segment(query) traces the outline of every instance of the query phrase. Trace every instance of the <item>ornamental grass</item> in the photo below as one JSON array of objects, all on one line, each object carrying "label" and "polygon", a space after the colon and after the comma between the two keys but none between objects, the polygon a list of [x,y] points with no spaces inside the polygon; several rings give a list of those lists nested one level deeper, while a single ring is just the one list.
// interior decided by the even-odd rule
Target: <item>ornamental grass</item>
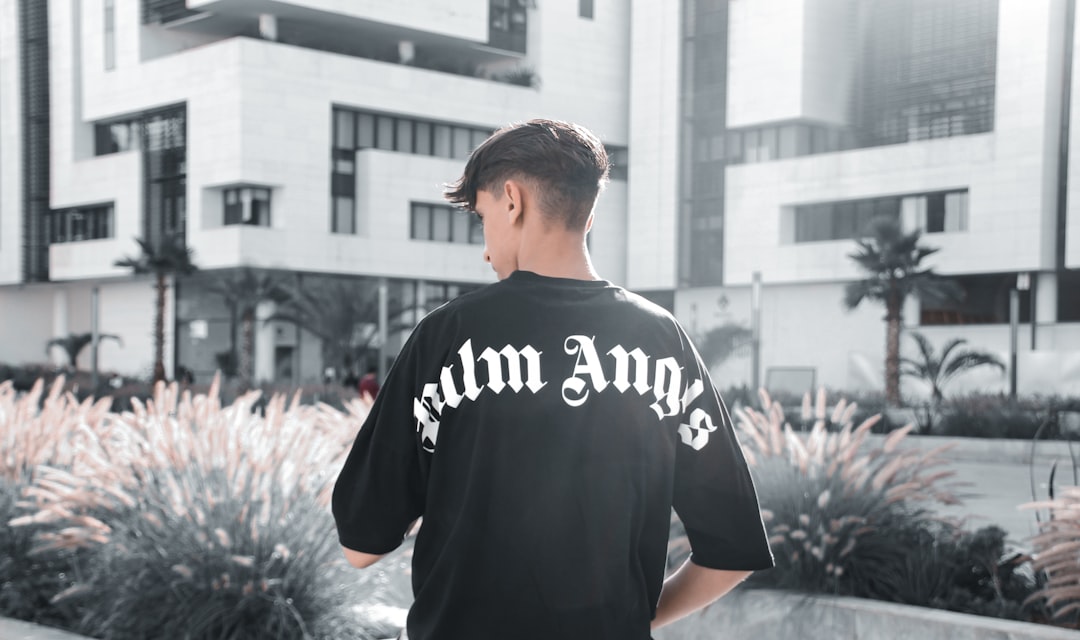
[{"label": "ornamental grass", "polygon": [[944,446],[924,452],[899,446],[913,427],[909,425],[890,434],[880,446],[873,446],[867,438],[880,416],[871,416],[856,427],[852,420],[858,407],[841,400],[829,415],[824,391],[819,392],[813,404],[808,393],[802,407],[804,423],[814,422],[808,433],[795,432],[785,421],[783,408],[761,391],[762,411],[746,407],[736,410],[737,427],[747,460],[754,476],[778,569],[760,575],[758,581],[776,587],[896,600],[903,587],[904,564],[919,533],[930,530],[948,533],[953,525],[936,517],[931,506],[958,503],[955,487],[948,483],[954,472],[942,470]]},{"label": "ornamental grass", "polygon": [[372,594],[356,587],[356,574],[343,563],[328,506],[333,483],[368,408],[361,400],[353,400],[341,412],[326,405],[301,405],[298,397],[272,396],[259,412],[251,410],[261,394],[253,391],[222,407],[217,379],[204,396],[180,391],[177,385],[158,384],[151,400],[132,402],[132,411],[107,415],[107,402],[83,403],[54,391],[36,416],[33,394],[15,402],[0,393],[0,425],[10,412],[8,441],[31,438],[46,426],[41,442],[18,462],[23,475],[18,514],[4,530],[33,534],[28,556],[80,558],[79,569],[48,596],[52,607],[70,612],[67,627],[85,635],[113,638],[368,638],[355,604]]},{"label": "ornamental grass", "polygon": [[1045,509],[1049,517],[1040,520],[1039,533],[1031,539],[1034,547],[1033,565],[1045,575],[1045,583],[1038,592],[1031,596],[1030,601],[1043,603],[1049,610],[1056,623],[1074,628],[1080,628],[1080,487],[1064,487],[1058,491],[1057,497],[1048,501],[1036,502],[1023,505],[1024,509]]}]

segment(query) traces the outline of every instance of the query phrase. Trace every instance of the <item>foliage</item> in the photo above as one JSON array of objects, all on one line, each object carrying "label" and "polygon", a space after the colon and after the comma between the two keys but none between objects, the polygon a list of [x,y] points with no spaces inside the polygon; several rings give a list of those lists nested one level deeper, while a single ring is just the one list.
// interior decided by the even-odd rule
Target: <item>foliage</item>
[{"label": "foliage", "polygon": [[700,339],[695,341],[702,359],[707,366],[716,366],[725,361],[737,352],[750,344],[752,339],[752,330],[744,326],[732,323],[728,323],[713,328],[706,332]]},{"label": "foliage", "polygon": [[[120,415],[106,412],[108,401],[78,403],[70,393],[62,393],[63,380],[58,380],[39,418],[32,418],[39,398],[0,397],[0,416],[13,415],[17,441],[24,441],[36,419],[48,421],[52,435],[28,455],[21,467],[35,469],[31,482],[22,486],[21,514],[4,531],[33,534],[34,549],[23,557],[45,554],[81,559],[78,572],[68,572],[68,585],[51,581],[47,611],[74,610],[65,625],[80,633],[102,637],[222,637],[234,638],[367,637],[364,624],[349,607],[358,595],[347,579],[327,506],[336,473],[368,408],[359,399],[349,402],[344,413],[324,405],[308,406],[274,395],[259,413],[251,410],[260,393],[246,393],[230,406],[222,407],[216,380],[206,395],[194,395],[174,385],[159,384],[149,402],[133,401],[133,410]],[[51,448],[63,455],[33,453]]]},{"label": "foliage", "polygon": [[[210,291],[222,298],[231,311],[233,322],[239,314],[241,325],[241,343],[238,357],[234,356],[236,375],[240,377],[241,384],[247,386],[251,385],[254,365],[255,317],[257,306],[264,301],[282,302],[286,297],[286,282],[283,276],[273,271],[261,271],[245,267],[237,272],[222,276],[217,276],[210,286]],[[230,333],[231,339],[235,340],[235,328]],[[228,370],[222,364],[219,359],[219,365],[224,370]],[[237,352],[234,343],[231,352]]]},{"label": "foliage", "polygon": [[[0,525],[6,523],[17,515],[23,493],[38,479],[40,465],[49,465],[55,468],[69,468],[76,453],[67,441],[78,425],[98,423],[108,409],[109,401],[74,403],[63,393],[64,381],[62,377],[54,382],[46,394],[44,381],[38,379],[25,394],[19,393],[12,381],[0,383],[0,482]],[[0,617],[10,617],[58,626],[68,626],[75,618],[73,611],[64,605],[50,606],[50,599],[58,592],[72,585],[80,571],[81,557],[75,552],[51,550],[32,553],[33,539],[41,527],[0,527]]]},{"label": "foliage", "polygon": [[890,599],[896,596],[881,578],[901,564],[907,549],[897,544],[898,538],[928,527],[935,520],[927,507],[940,503],[951,504],[958,500],[944,481],[954,474],[935,469],[944,462],[939,456],[948,447],[940,447],[925,453],[898,446],[912,427],[906,427],[889,436],[880,447],[871,446],[866,439],[877,418],[873,416],[855,428],[851,418],[857,408],[842,401],[832,411],[831,421],[842,428],[830,433],[826,428],[826,396],[821,391],[812,410],[817,420],[808,434],[797,434],[784,420],[783,409],[762,391],[762,411],[746,408],[737,412],[739,432],[743,435],[744,452],[754,474],[777,562],[777,570],[762,575],[775,586]]},{"label": "foliage", "polygon": [[[867,437],[880,416],[871,416],[856,427],[852,419],[859,409],[841,399],[830,412],[823,389],[812,403],[807,393],[800,414],[814,423],[807,433],[798,433],[785,421],[783,408],[762,391],[760,411],[745,407],[736,411],[744,452],[754,477],[777,566],[775,570],[754,574],[749,584],[812,592],[847,595],[1011,618],[1027,618],[1031,612],[1021,604],[1034,587],[1032,575],[1024,571],[1024,558],[1004,552],[1004,530],[990,527],[971,534],[960,531],[957,524],[934,516],[933,507],[958,503],[951,471],[939,469],[947,445],[925,452],[901,446],[912,425],[900,429],[876,445]],[[673,551],[684,551],[685,538],[676,538]]]},{"label": "foliage", "polygon": [[[77,334],[71,333],[64,337],[50,339],[46,344],[46,354],[50,351],[53,346],[60,346],[64,351],[68,358],[69,366],[74,370],[77,366],[77,360],[83,349],[88,346],[93,342],[93,333],[83,333]],[[99,340],[110,339],[115,340],[121,346],[123,346],[123,341],[119,336],[112,334],[99,334]]]},{"label": "foliage", "polygon": [[[946,399],[940,406],[940,414],[930,434],[946,436],[1021,439],[1033,439],[1048,416],[1046,408],[1038,399],[1012,401],[1000,394],[971,393]],[[1046,431],[1041,437],[1060,437],[1060,433]]]},{"label": "foliage", "polygon": [[925,381],[931,386],[933,404],[938,407],[943,399],[943,387],[953,378],[960,374],[982,366],[993,366],[1004,372],[1006,368],[1004,363],[993,353],[960,348],[968,342],[961,338],[950,339],[943,347],[939,357],[934,348],[927,338],[920,333],[912,331],[909,335],[916,343],[919,354],[918,358],[901,358],[901,374]]},{"label": "foliage", "polygon": [[175,233],[166,236],[157,243],[153,243],[141,238],[135,238],[141,250],[138,256],[127,256],[114,262],[114,266],[128,268],[136,274],[152,274],[155,280],[154,347],[153,382],[165,380],[164,359],[164,322],[166,282],[167,277],[174,276],[188,275],[198,270],[193,261],[193,250],[188,248],[182,234]]},{"label": "foliage", "polygon": [[527,66],[522,66],[499,72],[492,75],[491,79],[499,82],[538,89],[541,83],[540,78],[535,69]]},{"label": "foliage", "polygon": [[887,402],[893,407],[901,403],[899,356],[903,306],[908,296],[914,296],[922,300],[946,300],[960,297],[960,288],[955,282],[941,278],[930,268],[924,266],[923,261],[938,250],[920,244],[921,231],[917,230],[905,234],[897,220],[885,216],[872,220],[868,230],[869,238],[856,240],[859,250],[849,256],[866,275],[864,279],[852,282],[846,285],[844,303],[848,309],[856,309],[865,299],[880,303],[886,308],[886,356],[885,377]]},{"label": "foliage", "polygon": [[1051,610],[1055,620],[1074,628],[1080,628],[1080,550],[1080,487],[1067,487],[1062,489],[1056,499],[1026,504],[1021,508],[1034,509],[1050,509],[1051,517],[1039,524],[1039,534],[1032,539],[1035,551],[1033,561],[1035,568],[1045,573],[1046,583],[1030,600],[1043,602]]}]

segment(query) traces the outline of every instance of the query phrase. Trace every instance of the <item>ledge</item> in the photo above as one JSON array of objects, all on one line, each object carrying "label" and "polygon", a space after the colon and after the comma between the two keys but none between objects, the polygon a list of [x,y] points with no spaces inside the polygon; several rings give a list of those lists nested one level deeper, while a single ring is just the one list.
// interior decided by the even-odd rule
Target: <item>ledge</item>
[{"label": "ledge", "polygon": [[1080,632],[1056,627],[856,598],[810,595],[768,590],[738,590],[699,614],[695,614],[653,633],[654,640],[713,640],[722,629],[724,637],[764,640],[834,640],[847,638],[861,640],[888,638],[895,640],[1078,640]]}]

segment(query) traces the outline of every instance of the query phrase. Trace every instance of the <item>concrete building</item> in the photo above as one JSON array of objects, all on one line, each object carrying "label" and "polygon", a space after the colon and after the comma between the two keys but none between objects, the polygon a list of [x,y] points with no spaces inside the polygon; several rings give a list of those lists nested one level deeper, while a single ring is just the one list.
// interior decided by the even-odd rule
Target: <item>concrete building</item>
[{"label": "concrete building", "polygon": [[[99,329],[125,337],[100,347],[102,369],[146,374],[151,362],[152,281],[114,266],[115,259],[138,252],[134,237],[156,240],[182,233],[201,272],[172,286],[166,311],[167,372],[183,365],[203,379],[243,342],[242,316],[216,288],[243,268],[276,275],[311,298],[306,304],[325,320],[348,297],[353,322],[323,327],[274,319],[299,311],[265,299],[253,319],[256,378],[299,382],[319,379],[345,350],[360,367],[394,353],[415,320],[435,304],[494,277],[481,261],[478,230],[467,217],[440,203],[441,184],[456,178],[471,147],[501,124],[538,116],[575,120],[597,131],[616,158],[615,179],[601,199],[591,245],[601,274],[666,304],[696,336],[751,325],[754,273],[760,274],[760,361],[743,348],[713,370],[719,387],[759,380],[773,388],[817,383],[840,389],[881,389],[885,338],[882,308],[866,303],[851,313],[841,307],[844,285],[860,276],[849,256],[869,219],[883,214],[925,231],[924,242],[941,249],[930,264],[965,287],[965,301],[936,307],[909,302],[904,322],[939,344],[955,336],[1008,358],[1010,291],[1020,283],[1019,391],[1080,393],[1080,158],[1072,121],[1076,68],[1077,0],[400,0],[0,0],[0,362],[42,361],[48,338],[90,330],[91,290],[99,291]],[[957,388],[1005,389],[1007,377],[989,369],[958,380]]]},{"label": "concrete building", "polygon": [[599,209],[593,250],[599,269],[615,281],[626,277],[629,7],[616,0],[536,3],[528,0],[271,0],[0,0],[0,363],[42,362],[47,339],[91,330],[91,292],[97,291],[99,329],[125,339],[101,344],[101,369],[148,376],[152,360],[153,279],[113,265],[120,257],[139,255],[135,237],[156,244],[176,233],[185,239],[200,272],[170,284],[165,314],[166,370],[170,377],[182,366],[204,380],[229,357],[242,334],[235,299],[214,292],[242,268],[275,274],[289,289],[308,293],[307,311],[325,321],[346,297],[364,313],[325,341],[314,324],[270,319],[299,313],[269,299],[258,304],[254,320],[254,377],[299,382],[322,379],[326,367],[366,366],[395,353],[417,317],[451,296],[494,279],[482,256],[482,235],[470,217],[441,203],[441,185],[458,177],[470,150],[499,125],[540,116],[578,121],[599,133],[620,165]]},{"label": "concrete building", "polygon": [[[842,308],[844,284],[861,276],[849,255],[867,221],[881,214],[901,221],[906,229],[922,228],[924,243],[941,249],[928,263],[959,281],[967,294],[962,302],[934,307],[912,301],[905,310],[905,324],[940,344],[955,336],[1007,358],[1010,351],[1009,290],[1027,285],[1020,293],[1019,392],[1080,392],[1080,168],[1078,128],[1071,126],[1077,90],[1076,0],[704,0],[664,3],[641,0],[633,3],[630,124],[631,176],[627,227],[629,240],[628,282],[640,289],[673,290],[676,315],[698,335],[722,326],[750,327],[754,272],[761,274],[760,380],[775,387],[815,381],[837,389],[882,389],[885,331],[882,307],[866,303],[850,314]],[[718,387],[754,379],[748,348],[716,370]],[[985,369],[957,381],[956,388],[1006,389],[1007,376]],[[905,392],[926,391],[906,381]]]}]

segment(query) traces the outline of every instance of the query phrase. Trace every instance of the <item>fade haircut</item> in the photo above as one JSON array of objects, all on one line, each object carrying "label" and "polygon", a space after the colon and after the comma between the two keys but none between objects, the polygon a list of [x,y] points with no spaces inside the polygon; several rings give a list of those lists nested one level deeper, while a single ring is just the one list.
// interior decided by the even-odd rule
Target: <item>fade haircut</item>
[{"label": "fade haircut", "polygon": [[595,135],[583,127],[572,123],[543,119],[536,119],[511,125],[497,131],[474,150],[467,161],[463,174],[455,183],[448,185],[444,196],[450,202],[474,211],[478,191],[488,191],[501,198],[501,185],[510,178],[533,183],[540,206],[552,221],[560,222],[569,230],[583,230],[599,193],[607,182],[609,170],[609,160],[603,145]]}]

